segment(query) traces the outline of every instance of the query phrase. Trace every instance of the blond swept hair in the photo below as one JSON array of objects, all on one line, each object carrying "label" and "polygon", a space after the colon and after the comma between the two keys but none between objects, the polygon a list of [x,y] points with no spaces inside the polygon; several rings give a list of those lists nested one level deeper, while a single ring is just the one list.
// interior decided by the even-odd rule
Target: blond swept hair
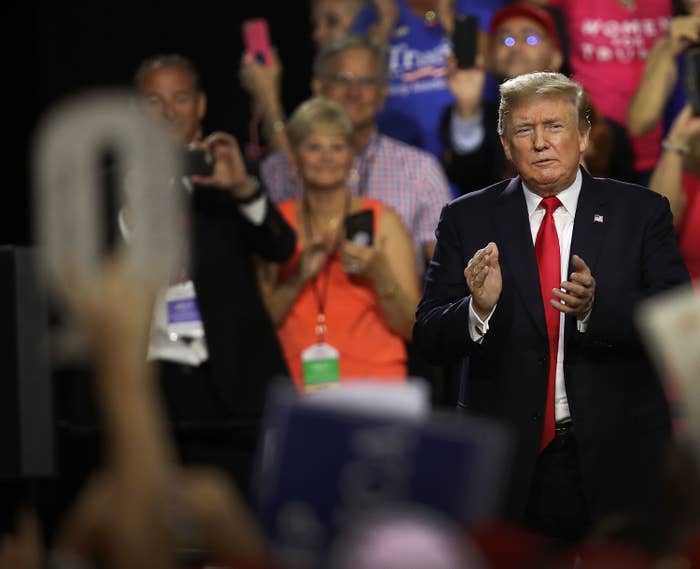
[{"label": "blond swept hair", "polygon": [[578,127],[580,134],[590,130],[589,109],[585,101],[583,88],[577,83],[560,73],[550,72],[535,72],[521,75],[500,84],[500,100],[498,122],[498,134],[504,135],[508,121],[514,109],[524,102],[536,98],[549,98],[569,101],[575,108],[578,119]]}]

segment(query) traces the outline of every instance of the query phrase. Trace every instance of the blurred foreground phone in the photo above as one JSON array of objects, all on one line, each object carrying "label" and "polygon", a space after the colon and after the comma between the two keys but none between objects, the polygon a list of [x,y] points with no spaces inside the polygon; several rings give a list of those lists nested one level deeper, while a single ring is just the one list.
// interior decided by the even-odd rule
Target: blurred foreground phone
[{"label": "blurred foreground phone", "polygon": [[273,54],[268,25],[267,20],[262,18],[257,18],[244,21],[242,25],[242,33],[245,50],[253,56],[256,62],[266,66],[271,66],[273,62]]},{"label": "blurred foreground phone", "polygon": [[210,176],[213,174],[214,164],[214,158],[212,153],[208,150],[194,148],[192,149],[187,149],[184,153],[184,170],[183,174],[186,176],[198,175],[199,176]]},{"label": "blurred foreground phone", "polygon": [[454,30],[452,36],[452,42],[453,52],[459,68],[471,68],[475,66],[478,44],[478,31],[479,17],[475,15],[455,15]]},{"label": "blurred foreground phone", "polygon": [[374,240],[374,234],[373,230],[374,224],[373,210],[363,210],[346,216],[344,224],[345,225],[346,239],[360,245],[371,246]]},{"label": "blurred foreground phone", "polygon": [[694,115],[700,115],[700,45],[695,45],[686,50],[685,58],[684,85],[688,101],[691,105]]}]

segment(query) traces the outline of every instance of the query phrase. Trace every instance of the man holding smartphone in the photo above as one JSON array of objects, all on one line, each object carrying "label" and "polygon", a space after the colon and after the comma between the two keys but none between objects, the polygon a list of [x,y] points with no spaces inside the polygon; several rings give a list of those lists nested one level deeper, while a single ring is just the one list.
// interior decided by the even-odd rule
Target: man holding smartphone
[{"label": "man holding smartphone", "polygon": [[203,139],[202,121],[206,111],[206,96],[201,88],[197,72],[192,62],[180,55],[164,55],[146,59],[135,74],[134,84],[147,113],[165,124],[177,144],[211,152],[214,160],[211,173],[193,174],[183,180],[183,190],[191,195],[188,224],[191,264],[184,269],[178,282],[172,282],[158,299],[147,358],[158,363],[160,382],[169,417],[175,428],[177,446],[183,462],[214,465],[227,471],[243,491],[247,491],[261,415],[268,385],[273,378],[288,374],[273,328],[261,301],[250,256],[254,253],[270,261],[284,262],[294,253],[295,235],[262,191],[257,180],[248,176],[236,139],[220,131]]}]

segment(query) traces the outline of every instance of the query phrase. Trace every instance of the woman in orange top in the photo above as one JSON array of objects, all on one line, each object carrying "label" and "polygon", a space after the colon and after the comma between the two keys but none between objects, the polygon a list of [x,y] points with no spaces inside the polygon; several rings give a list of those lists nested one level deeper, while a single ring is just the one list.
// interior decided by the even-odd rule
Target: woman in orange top
[{"label": "woman in orange top", "polygon": [[[260,280],[264,299],[274,323],[293,379],[300,391],[341,379],[381,378],[385,380],[405,380],[407,371],[404,339],[410,339],[419,295],[415,258],[410,238],[396,213],[379,201],[351,195],[346,183],[354,158],[351,142],[352,126],[346,112],[338,103],[318,97],[303,103],[290,118],[287,130],[296,166],[304,183],[304,193],[300,198],[279,204],[279,209],[298,235],[297,251],[292,260],[282,266],[271,264],[261,265]],[[348,216],[363,211],[373,212],[364,216],[372,218],[373,244],[368,245],[347,240],[345,220]]]}]

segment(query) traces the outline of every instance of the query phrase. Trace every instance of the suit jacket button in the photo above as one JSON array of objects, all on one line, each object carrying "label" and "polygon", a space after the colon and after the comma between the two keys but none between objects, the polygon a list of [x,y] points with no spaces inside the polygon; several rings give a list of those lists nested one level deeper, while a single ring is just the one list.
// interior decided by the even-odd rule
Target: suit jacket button
[{"label": "suit jacket button", "polygon": [[540,420],[542,416],[542,414],[538,412],[532,414],[531,419],[534,422],[536,422]]}]

